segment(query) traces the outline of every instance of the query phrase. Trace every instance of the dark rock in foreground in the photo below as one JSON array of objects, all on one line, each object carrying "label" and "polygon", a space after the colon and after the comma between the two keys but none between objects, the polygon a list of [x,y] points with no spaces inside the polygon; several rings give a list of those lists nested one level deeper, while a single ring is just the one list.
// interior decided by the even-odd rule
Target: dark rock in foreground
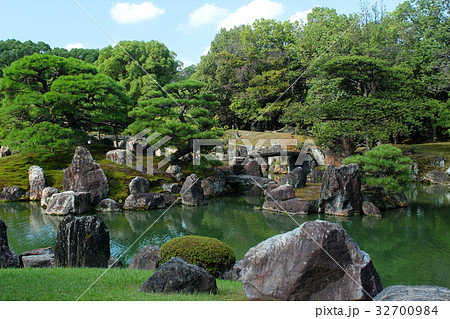
[{"label": "dark rock in foreground", "polygon": [[0,219],[0,268],[18,268],[20,265],[19,258],[15,253],[10,250],[8,242],[7,233],[7,227],[3,220]]},{"label": "dark rock in foreground", "polygon": [[55,267],[95,267],[104,268],[108,267],[108,262],[110,258],[110,238],[109,231],[103,221],[98,216],[86,216],[80,217],[68,216],[59,224],[55,251]]},{"label": "dark rock in foreground", "polygon": [[307,300],[334,301],[369,300],[383,289],[380,280],[368,254],[360,250],[358,246],[350,237],[343,228],[333,223],[322,221],[314,221],[304,223],[293,231],[272,237],[262,242],[248,251],[243,260],[242,280],[247,297],[251,300]]},{"label": "dark rock in foreground", "polygon": [[154,292],[163,293],[192,293],[196,292],[201,293],[210,293],[217,294],[216,279],[204,269],[196,265],[190,264],[178,257],[173,257],[158,268],[156,272],[140,287],[140,291],[150,293]]},{"label": "dark rock in foreground", "polygon": [[182,204],[187,205],[193,206],[206,205],[208,202],[207,197],[205,196],[203,188],[202,188],[200,179],[194,174],[187,177],[185,182],[180,192],[182,200]]},{"label": "dark rock in foreground", "polygon": [[93,158],[90,152],[85,148],[81,147],[77,147],[71,164],[64,172],[63,187],[63,191],[89,192],[91,196],[91,203],[96,204],[108,196],[109,187],[107,179],[101,167]]},{"label": "dark rock in foreground", "polygon": [[0,201],[17,201],[23,194],[19,187],[13,187],[5,186],[0,193]]},{"label": "dark rock in foreground", "polygon": [[328,166],[323,177],[323,181],[319,198],[319,209],[321,213],[333,215],[346,216],[356,214],[360,214],[362,211],[362,203],[361,180],[359,169],[357,164],[351,164],[346,166],[342,166],[338,168],[332,166]]},{"label": "dark rock in foreground", "polygon": [[46,183],[44,171],[41,167],[37,166],[31,166],[29,169],[29,176],[30,194],[29,199],[32,200],[40,200],[41,198],[41,194],[44,188]]},{"label": "dark rock in foreground", "polygon": [[146,246],[142,247],[138,253],[134,255],[129,267],[131,269],[149,270],[153,270],[157,268],[158,263],[160,259],[160,249],[158,246],[154,246],[150,245],[151,246]]},{"label": "dark rock in foreground", "polygon": [[428,286],[423,285],[415,286],[411,286],[398,285],[392,286],[386,288],[373,299],[376,301],[450,301],[450,289],[442,287]]},{"label": "dark rock in foreground", "polygon": [[166,203],[163,196],[159,193],[133,193],[127,197],[124,203],[123,210],[148,210],[162,208],[166,208]]}]

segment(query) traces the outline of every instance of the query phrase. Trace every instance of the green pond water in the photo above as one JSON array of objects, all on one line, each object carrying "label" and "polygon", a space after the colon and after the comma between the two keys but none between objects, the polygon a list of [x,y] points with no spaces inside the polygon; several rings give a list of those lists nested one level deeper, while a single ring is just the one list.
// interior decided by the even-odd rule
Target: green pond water
[{"label": "green pond water", "polygon": [[[356,216],[344,218],[321,215],[294,216],[295,222],[291,217],[281,214],[258,211],[254,208],[262,205],[261,199],[253,194],[230,196],[210,200],[209,205],[199,207],[177,206],[173,207],[165,213],[161,210],[107,214],[99,214],[110,230],[112,256],[120,257],[125,263],[129,263],[132,257],[143,245],[161,245],[175,237],[192,234],[217,238],[232,246],[238,260],[242,259],[249,248],[274,235],[292,230],[305,221],[320,219],[327,220],[341,225],[358,244],[361,249],[369,253],[384,285],[389,286],[393,284],[450,286],[450,193],[446,188],[439,186],[424,186],[414,185],[407,192],[409,205],[406,209],[386,211],[382,220],[363,216]],[[55,246],[57,227],[63,217],[45,216],[37,203],[22,203],[0,203],[0,219],[4,220],[8,227],[9,244],[12,250],[18,253],[37,248]]]}]

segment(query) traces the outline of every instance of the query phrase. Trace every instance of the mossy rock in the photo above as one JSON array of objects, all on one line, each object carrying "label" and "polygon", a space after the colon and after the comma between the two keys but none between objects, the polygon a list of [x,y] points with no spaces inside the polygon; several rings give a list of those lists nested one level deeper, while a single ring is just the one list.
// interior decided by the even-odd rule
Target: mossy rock
[{"label": "mossy rock", "polygon": [[230,246],[219,240],[214,238],[198,236],[185,236],[181,237],[175,238],[162,245],[160,251],[161,258],[160,263],[161,264],[173,257],[179,257],[190,263],[203,267],[205,269],[215,277],[218,277],[232,267],[235,262],[235,256],[233,251]]}]

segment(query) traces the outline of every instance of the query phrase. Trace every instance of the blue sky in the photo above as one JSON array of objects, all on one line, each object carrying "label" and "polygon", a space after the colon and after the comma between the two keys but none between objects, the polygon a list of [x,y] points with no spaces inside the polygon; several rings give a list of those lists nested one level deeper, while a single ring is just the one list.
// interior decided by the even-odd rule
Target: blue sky
[{"label": "blue sky", "polygon": [[[115,40],[156,40],[161,42],[177,54],[177,58],[187,65],[199,62],[200,56],[204,54],[220,27],[230,28],[236,25],[250,23],[259,18],[283,20],[304,18],[313,7],[320,6],[335,8],[338,12],[347,14],[360,11],[360,0],[333,1],[327,0],[255,0],[239,1],[235,0],[219,1],[197,0],[186,1],[180,0],[121,0],[117,1],[103,0],[2,0],[0,6],[0,40],[15,39],[22,41],[31,40],[35,42],[43,41],[54,47],[66,47],[102,48],[115,43],[77,4],[81,5]],[[392,11],[402,0],[384,0],[383,3],[388,11]]]}]

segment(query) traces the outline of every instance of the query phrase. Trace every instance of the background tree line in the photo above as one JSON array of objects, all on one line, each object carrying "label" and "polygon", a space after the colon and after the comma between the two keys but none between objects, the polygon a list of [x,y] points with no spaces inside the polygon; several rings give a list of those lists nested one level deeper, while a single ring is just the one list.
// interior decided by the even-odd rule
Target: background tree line
[{"label": "background tree line", "polygon": [[328,8],[314,8],[306,23],[258,19],[254,24],[220,31],[212,42],[210,52],[201,58],[199,65],[185,67],[165,45],[156,41],[124,41],[100,50],[52,48],[43,42],[0,41],[0,143],[19,151],[25,149],[52,148],[83,141],[92,132],[111,134],[135,134],[145,127],[173,137],[171,143],[179,149],[189,149],[189,140],[193,138],[211,138],[221,135],[221,129],[235,128],[261,130],[276,130],[288,126],[316,137],[323,145],[338,148],[346,144],[350,149],[360,143],[370,147],[376,142],[395,142],[404,137],[418,137],[429,130],[435,139],[450,134],[449,79],[449,3],[444,0],[412,0],[402,3],[390,14],[381,7],[372,8],[365,12],[345,15]]}]

